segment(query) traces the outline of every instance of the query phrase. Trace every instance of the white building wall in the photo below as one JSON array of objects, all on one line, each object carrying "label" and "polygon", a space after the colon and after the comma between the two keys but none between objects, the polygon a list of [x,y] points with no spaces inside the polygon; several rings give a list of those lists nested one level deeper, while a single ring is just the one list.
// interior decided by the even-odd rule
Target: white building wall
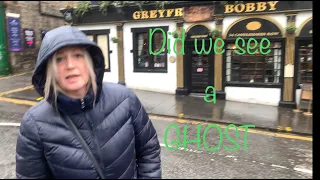
[{"label": "white building wall", "polygon": [[172,21],[149,21],[147,22],[125,23],[123,28],[124,40],[125,40],[124,45],[124,56],[125,82],[127,87],[135,89],[145,90],[164,93],[175,94],[175,89],[176,91],[177,85],[176,63],[169,63],[169,57],[173,55],[176,59],[176,55],[173,50],[174,38],[171,36],[168,37],[171,39],[170,48],[171,46],[171,53],[167,55],[168,65],[167,69],[167,73],[141,72],[133,72],[134,68],[133,53],[129,52],[133,49],[133,40],[132,35],[131,28],[141,28],[148,27],[165,26],[169,26],[168,32],[172,32],[176,30],[176,23]]},{"label": "white building wall", "polygon": [[304,21],[313,16],[312,13],[312,11],[308,11],[306,12],[298,12],[296,18],[296,27],[299,28]]},{"label": "white building wall", "polygon": [[105,72],[103,81],[106,82],[111,82],[118,83],[118,51],[117,44],[112,42],[111,39],[112,37],[116,37],[117,35],[117,30],[116,25],[112,24],[100,24],[96,25],[89,25],[75,26],[80,30],[101,30],[108,29],[110,30],[109,39],[109,50],[113,52],[110,55],[110,72]]},{"label": "white building wall", "polygon": [[226,87],[225,88],[226,96],[226,100],[242,102],[252,103],[268,105],[274,106],[278,106],[281,99],[281,89],[279,88],[261,88],[241,87],[234,87],[228,86]]}]

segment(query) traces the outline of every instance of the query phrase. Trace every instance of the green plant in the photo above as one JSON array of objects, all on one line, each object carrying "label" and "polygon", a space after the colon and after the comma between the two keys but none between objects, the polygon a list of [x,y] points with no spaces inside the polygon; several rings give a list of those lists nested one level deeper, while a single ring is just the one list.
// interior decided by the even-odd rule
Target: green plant
[{"label": "green plant", "polygon": [[[138,6],[140,11],[144,10],[143,9],[143,6],[147,4],[155,3],[157,9],[159,8],[163,9],[165,6],[166,5],[175,3],[175,1],[154,1],[156,2],[150,1],[99,1],[98,3],[99,9],[102,13],[103,15],[107,15],[108,9],[109,6],[113,6],[117,8],[117,10],[121,11],[121,8],[124,7],[132,5]],[[75,14],[82,17],[85,16],[83,15],[89,11],[90,11],[92,5],[91,1],[80,1],[75,9]]]},{"label": "green plant", "polygon": [[101,11],[103,15],[107,15],[107,12],[108,6],[112,4],[112,1],[99,1],[98,4],[100,8],[99,10]]},{"label": "green plant", "polygon": [[116,37],[112,37],[111,39],[113,43],[118,43],[119,41],[120,40]]},{"label": "green plant", "polygon": [[83,17],[91,8],[92,4],[91,1],[80,1],[79,3],[78,1],[77,7],[75,9],[75,15],[79,17]]},{"label": "green plant", "polygon": [[289,34],[293,34],[296,30],[297,28],[293,25],[288,26],[286,28],[286,32]]},{"label": "green plant", "polygon": [[[244,2],[242,1],[220,1],[220,3],[224,5],[229,4],[239,4]],[[215,0],[214,2],[216,2]]]},{"label": "green plant", "polygon": [[174,33],[173,31],[171,35],[175,38],[181,37],[180,36],[180,32],[177,30],[174,31]]},{"label": "green plant", "polygon": [[156,7],[159,8],[164,9],[165,5],[173,4],[175,2],[173,1],[156,1]]},{"label": "green plant", "polygon": [[221,35],[222,33],[222,31],[217,29],[212,30],[210,33],[212,34],[210,35],[216,37]]}]

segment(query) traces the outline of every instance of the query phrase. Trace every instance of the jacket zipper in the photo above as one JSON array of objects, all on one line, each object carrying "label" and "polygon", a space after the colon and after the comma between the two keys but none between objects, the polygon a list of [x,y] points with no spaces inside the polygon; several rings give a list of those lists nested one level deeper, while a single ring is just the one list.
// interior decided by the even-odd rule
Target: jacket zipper
[{"label": "jacket zipper", "polygon": [[[89,123],[91,127],[91,131],[93,135],[93,138],[95,142],[98,153],[99,159],[101,161],[99,161],[102,166],[102,169],[105,170],[104,164],[101,156],[100,145],[96,137],[93,124],[90,118],[89,118],[87,113],[85,111],[84,113],[85,117],[85,121],[86,119]],[[82,111],[85,107],[84,99],[81,99],[81,105]]]}]

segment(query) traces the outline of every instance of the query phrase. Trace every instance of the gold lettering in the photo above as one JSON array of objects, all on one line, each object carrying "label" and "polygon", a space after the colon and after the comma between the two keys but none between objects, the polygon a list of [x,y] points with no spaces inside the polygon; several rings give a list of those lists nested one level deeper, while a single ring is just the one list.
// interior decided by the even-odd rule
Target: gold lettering
[{"label": "gold lettering", "polygon": [[141,15],[140,11],[137,11],[133,13],[133,18],[136,19],[140,19]]},{"label": "gold lettering", "polygon": [[166,10],[158,10],[158,12],[160,15],[160,17],[164,17],[164,11]]},{"label": "gold lettering", "polygon": [[141,19],[148,19],[149,18],[148,13],[148,11],[142,11],[142,15]]},{"label": "gold lettering", "polygon": [[277,1],[272,1],[268,2],[268,3],[270,7],[269,11],[270,10],[271,11],[272,9],[272,11],[277,9],[275,7],[275,5],[279,2]]},{"label": "gold lettering", "polygon": [[157,13],[156,15],[157,11],[155,10],[151,10],[150,13],[150,18],[157,18]]},{"label": "gold lettering", "polygon": [[[234,12],[241,13],[243,10],[244,12],[245,6],[244,4],[237,4],[234,9],[236,11]],[[239,6],[241,6],[241,8],[239,11]]]},{"label": "gold lettering", "polygon": [[234,10],[234,5],[225,5],[225,13],[232,13]]},{"label": "gold lettering", "polygon": [[183,16],[183,11],[182,13],[183,9],[184,8],[176,8],[175,11],[175,17],[179,16]]},{"label": "gold lettering", "polygon": [[255,9],[255,4],[253,3],[247,3],[246,6],[246,11],[244,12],[253,12]]},{"label": "gold lettering", "polygon": [[174,9],[167,9],[167,16],[165,17],[171,17],[173,12],[174,12]]},{"label": "gold lettering", "polygon": [[257,4],[256,12],[257,11],[262,11],[266,10],[266,2],[259,2],[255,4]]}]

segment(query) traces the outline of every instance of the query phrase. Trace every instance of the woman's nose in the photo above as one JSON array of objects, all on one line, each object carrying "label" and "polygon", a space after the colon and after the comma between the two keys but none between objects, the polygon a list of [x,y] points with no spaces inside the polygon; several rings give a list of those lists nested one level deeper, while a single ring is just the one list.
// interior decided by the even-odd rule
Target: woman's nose
[{"label": "woman's nose", "polygon": [[73,68],[74,68],[74,59],[73,58],[69,56],[67,59],[66,63],[68,64],[66,64],[68,69]]}]

